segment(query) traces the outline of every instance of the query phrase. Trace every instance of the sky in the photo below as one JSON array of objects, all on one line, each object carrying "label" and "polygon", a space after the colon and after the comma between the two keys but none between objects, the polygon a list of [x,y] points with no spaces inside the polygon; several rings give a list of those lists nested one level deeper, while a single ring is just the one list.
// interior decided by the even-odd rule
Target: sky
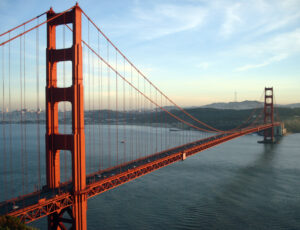
[{"label": "sky", "polygon": [[[80,7],[86,12],[121,51],[156,85],[167,95],[180,105],[185,106],[197,106],[217,102],[225,102],[234,101],[236,91],[237,101],[250,100],[258,100],[265,86],[273,86],[276,102],[280,104],[300,103],[300,0],[213,0],[113,0],[109,1],[97,0],[78,0]],[[74,5],[76,1],[68,0],[29,0],[25,1],[17,0],[0,0],[0,27],[2,32],[46,11],[52,6],[57,13]]]}]

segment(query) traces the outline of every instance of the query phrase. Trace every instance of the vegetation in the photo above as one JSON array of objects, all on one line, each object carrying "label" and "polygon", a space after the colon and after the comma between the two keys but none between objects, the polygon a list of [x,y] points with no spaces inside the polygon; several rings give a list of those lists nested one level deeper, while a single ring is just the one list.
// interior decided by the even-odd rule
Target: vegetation
[{"label": "vegetation", "polygon": [[18,218],[10,216],[0,216],[0,230],[34,230],[34,228],[26,226],[25,224],[21,222]]},{"label": "vegetation", "polygon": [[[237,126],[247,119],[253,110],[252,109],[246,110],[232,110],[226,109],[228,110],[214,109],[201,109],[188,109],[188,112],[203,121],[219,129],[225,130],[231,129]],[[288,132],[293,133],[300,133],[300,108],[275,108],[275,121],[279,121],[284,122],[286,128]]]},{"label": "vegetation", "polygon": [[292,133],[300,133],[300,108],[295,108],[291,109],[285,108],[278,108],[277,111],[279,115],[279,120],[283,122],[284,122],[287,132]]},{"label": "vegetation", "polygon": [[[218,129],[223,130],[229,130],[237,127],[247,120],[249,116],[253,111],[253,109],[243,110],[220,109],[204,108],[192,108],[190,109],[186,109],[186,111],[198,119]],[[102,120],[97,122],[104,123],[114,123],[116,116],[120,118],[126,117],[125,122],[129,124],[148,125],[155,125],[159,123],[166,123],[167,126],[172,127],[178,125],[177,120],[164,112],[158,112],[156,113],[148,111],[149,112],[137,112],[129,114],[129,112],[124,114],[121,112],[119,112],[117,116],[113,111],[110,112],[110,120],[106,120],[105,112],[99,111],[93,113],[97,113],[100,112],[102,116]],[[288,132],[293,133],[300,133],[300,108],[275,108],[275,121],[280,121],[284,122]],[[198,124],[186,115],[180,111],[176,110],[171,110],[171,112],[182,119],[187,121],[193,124],[198,126]],[[253,116],[249,121],[239,128],[245,127],[250,124],[257,117]],[[87,121],[92,114],[86,114]],[[181,126],[177,128],[188,128],[185,126]],[[93,114],[94,117],[98,117],[97,114]],[[259,111],[262,109],[258,109],[255,114]]]},{"label": "vegetation", "polygon": [[[179,124],[175,118],[160,109],[151,111],[142,109],[139,111],[121,111],[103,110],[85,111],[85,124],[95,124],[99,123],[104,124],[116,124],[117,119],[119,124],[150,125],[155,126],[163,122],[168,127],[189,128],[185,125]],[[198,119],[220,130],[229,130],[237,127],[245,121],[253,111],[253,109],[244,109],[242,110],[230,109],[198,108],[187,108],[186,111]],[[275,120],[284,122],[288,132],[300,133],[300,108],[291,108],[282,107],[274,109],[276,114]],[[21,121],[24,123],[36,123],[36,113],[28,113],[26,117],[27,120],[21,120],[18,113],[11,114],[11,123],[20,123]],[[178,117],[194,125],[200,126],[189,117],[174,107],[165,108]],[[59,112],[59,121],[62,122],[66,121],[67,124],[71,124],[71,113],[69,110],[64,118],[63,113]],[[40,123],[45,123],[45,113],[41,117]],[[262,108],[258,108],[255,114],[262,111]],[[256,117],[254,117],[248,121],[251,123]],[[9,123],[8,119],[3,123]],[[244,126],[250,125],[247,122]],[[0,124],[4,122],[1,120]]]},{"label": "vegetation", "polygon": [[293,133],[299,133],[300,131],[300,117],[295,117],[284,121],[285,126],[288,132]]}]

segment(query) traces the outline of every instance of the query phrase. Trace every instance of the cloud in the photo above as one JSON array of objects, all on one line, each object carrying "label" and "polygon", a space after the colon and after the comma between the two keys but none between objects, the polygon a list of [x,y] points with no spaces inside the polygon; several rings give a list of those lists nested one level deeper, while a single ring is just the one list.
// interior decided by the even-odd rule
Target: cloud
[{"label": "cloud", "polygon": [[252,44],[240,46],[235,49],[230,51],[236,53],[241,56],[247,56],[251,58],[259,58],[261,57],[266,58],[266,57],[282,55],[284,54],[289,56],[300,52],[300,28],[289,32],[283,33],[278,34],[266,39],[252,43]]},{"label": "cloud", "polygon": [[202,7],[189,5],[182,5],[162,4],[159,4],[148,7],[150,8],[140,7],[134,7],[133,12],[138,21],[136,22],[140,25],[139,27],[143,28],[139,33],[142,38],[149,40],[168,35],[197,28],[203,24],[206,13]]},{"label": "cloud", "polygon": [[294,14],[283,17],[279,20],[275,22],[275,20],[270,21],[272,22],[266,23],[265,23],[261,26],[257,28],[255,32],[251,35],[250,36],[256,37],[261,35],[269,33],[285,27],[286,26],[288,26],[293,23],[298,21],[300,17],[300,12],[295,14]]},{"label": "cloud", "polygon": [[241,5],[240,3],[235,3],[235,4],[230,6],[225,9],[225,20],[223,24],[222,23],[220,32],[223,37],[227,37],[232,34],[237,26],[237,24],[241,24],[242,21],[238,13],[240,11]]},{"label": "cloud", "polygon": [[[234,71],[240,72],[241,71],[246,71],[252,69],[264,67],[271,64],[275,63],[296,55],[300,53],[300,29],[296,29],[289,32],[278,34],[275,36],[265,40],[261,41],[253,42],[255,43],[239,46],[234,49],[232,49],[225,54],[228,58],[228,55],[233,56],[240,59],[247,57],[247,59],[252,59],[255,64],[246,64],[234,69]],[[260,62],[256,60],[265,60]]]},{"label": "cloud", "polygon": [[282,55],[279,55],[272,57],[265,61],[259,64],[250,64],[239,67],[234,70],[238,72],[245,71],[251,69],[263,67],[271,64],[275,62],[278,62],[287,58],[289,56],[285,54],[280,54]]},{"label": "cloud", "polygon": [[300,5],[299,1],[293,0],[284,1],[278,0],[269,1],[261,0],[249,0],[247,1],[231,1],[224,3],[219,3],[211,8],[218,11],[217,13],[222,21],[221,21],[219,33],[223,38],[228,38],[234,35],[241,35],[240,39],[243,39],[243,35],[247,35],[246,39],[253,38],[281,29],[294,23],[297,23],[300,17],[299,9]]}]

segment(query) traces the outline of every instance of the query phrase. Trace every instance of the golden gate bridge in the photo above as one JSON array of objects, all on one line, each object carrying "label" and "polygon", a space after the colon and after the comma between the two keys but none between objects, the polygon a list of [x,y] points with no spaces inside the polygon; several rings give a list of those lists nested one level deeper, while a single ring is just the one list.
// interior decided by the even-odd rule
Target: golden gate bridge
[{"label": "golden gate bridge", "polygon": [[27,224],[43,217],[48,217],[48,229],[86,229],[87,199],[114,188],[135,179],[212,147],[250,133],[263,132],[264,138],[263,143],[274,143],[274,127],[282,125],[279,121],[275,121],[273,87],[264,88],[264,109],[254,108],[243,123],[230,130],[222,130],[205,123],[178,105],[168,97],[141,72],[112,42],[77,4],[64,12],[56,13],[52,9],[17,26],[0,35],[2,88],[1,99],[1,168],[0,215],[8,215],[17,217]]}]

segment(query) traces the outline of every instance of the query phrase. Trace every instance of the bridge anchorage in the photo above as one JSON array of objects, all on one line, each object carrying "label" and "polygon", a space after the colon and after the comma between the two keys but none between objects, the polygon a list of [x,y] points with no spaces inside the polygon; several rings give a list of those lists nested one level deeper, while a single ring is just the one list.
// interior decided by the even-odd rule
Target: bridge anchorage
[{"label": "bridge anchorage", "polygon": [[[7,64],[9,71],[12,65],[20,67],[20,94],[21,108],[18,112],[20,116],[14,125],[21,125],[22,135],[15,137],[26,143],[26,132],[22,127],[26,126],[26,117],[27,109],[25,105],[25,84],[29,83],[25,76],[25,42],[25,34],[36,29],[36,36],[38,41],[39,27],[47,24],[46,75],[45,106],[45,123],[46,128],[44,153],[46,164],[46,181],[38,183],[38,189],[23,190],[12,195],[7,193],[5,186],[0,186],[0,215],[8,215],[20,218],[26,224],[42,218],[47,218],[48,229],[74,229],[83,230],[87,228],[87,199],[95,196],[171,164],[182,161],[200,152],[247,134],[259,132],[264,132],[264,139],[261,143],[274,143],[276,134],[276,127],[282,125],[274,120],[273,88],[265,88],[265,104],[263,113],[256,108],[246,121],[232,130],[220,130],[201,121],[176,104],[162,92],[145,76],[128,59],[108,38],[95,24],[77,4],[75,6],[61,13],[56,13],[51,9],[43,14],[48,16],[45,21],[26,30],[25,26],[35,18],[0,35],[9,37],[0,44],[3,49],[3,57],[9,56],[8,61],[2,60],[1,66]],[[69,102],[71,106],[70,116],[72,133],[68,134],[59,132],[60,125],[58,106],[59,102]],[[71,74],[73,79],[70,87],[59,87],[60,72],[56,69],[59,63],[72,62]],[[58,26],[63,26],[72,32],[72,40],[71,47],[58,49],[56,30]],[[71,177],[63,180],[61,173],[61,151],[67,151],[71,153]],[[93,93],[99,96],[99,110],[84,108],[84,86],[89,96]],[[1,108],[3,118],[0,124],[4,134],[6,125],[12,122],[9,112],[5,112],[5,106],[7,97],[3,96]],[[21,49],[19,53],[20,61],[11,65],[10,50],[12,41],[16,42],[18,37],[20,41],[16,47]],[[85,126],[93,127],[98,126],[100,135],[89,135],[87,139],[89,144],[85,145]],[[83,84],[85,75],[89,83],[96,71],[99,75],[98,91],[94,90],[94,84]],[[82,46],[88,50],[88,64],[90,59],[90,53],[94,55],[91,69],[89,64],[83,65],[84,54]],[[23,155],[23,148],[15,150],[14,157],[20,155],[22,165],[14,166],[21,168],[27,163]],[[87,42],[83,40],[85,33],[82,24],[82,15],[88,22],[88,37]],[[6,145],[2,146],[4,156],[7,152],[4,146],[10,146],[12,142],[6,140],[14,138],[9,130],[10,138],[0,138]],[[91,43],[89,29],[90,24],[97,32],[98,37]],[[107,68],[106,79],[107,87],[102,90],[102,69]],[[37,117],[37,123],[42,110],[37,102],[35,113]],[[10,32],[23,26],[22,31],[12,38]],[[36,164],[36,169],[31,165],[32,172],[38,172],[40,177],[40,165]],[[95,114],[101,114],[108,113],[107,117],[94,119]],[[38,45],[37,41],[37,80],[39,76]],[[116,84],[111,93],[109,84],[113,79]],[[95,163],[94,167],[86,168],[86,159],[89,159],[90,164]],[[26,173],[18,183],[26,185]],[[102,95],[106,95],[107,108],[102,99]],[[116,54],[115,63],[108,57]],[[111,133],[111,123],[114,127],[115,137]],[[96,137],[99,142],[99,149],[95,148]],[[124,134],[118,128],[118,124],[122,124]],[[12,178],[10,188],[14,188],[15,182]],[[124,150],[122,159],[119,154],[121,148]],[[114,102],[108,97],[114,93]],[[116,109],[112,110],[110,103],[116,105]],[[4,174],[11,171],[0,168]],[[123,83],[122,87],[118,86],[118,79]],[[94,47],[98,40],[98,50]],[[41,149],[37,143],[37,153]],[[38,156],[32,153],[32,159]],[[121,108],[120,101],[123,101],[123,108]],[[9,179],[2,184],[9,184]],[[260,120],[264,113],[264,121]],[[253,115],[256,111],[260,115]],[[38,128],[37,137],[40,137]],[[123,100],[118,100],[123,95]],[[10,93],[10,82],[8,86]],[[86,122],[83,115],[87,117]],[[173,110],[168,108],[177,108]]]}]

